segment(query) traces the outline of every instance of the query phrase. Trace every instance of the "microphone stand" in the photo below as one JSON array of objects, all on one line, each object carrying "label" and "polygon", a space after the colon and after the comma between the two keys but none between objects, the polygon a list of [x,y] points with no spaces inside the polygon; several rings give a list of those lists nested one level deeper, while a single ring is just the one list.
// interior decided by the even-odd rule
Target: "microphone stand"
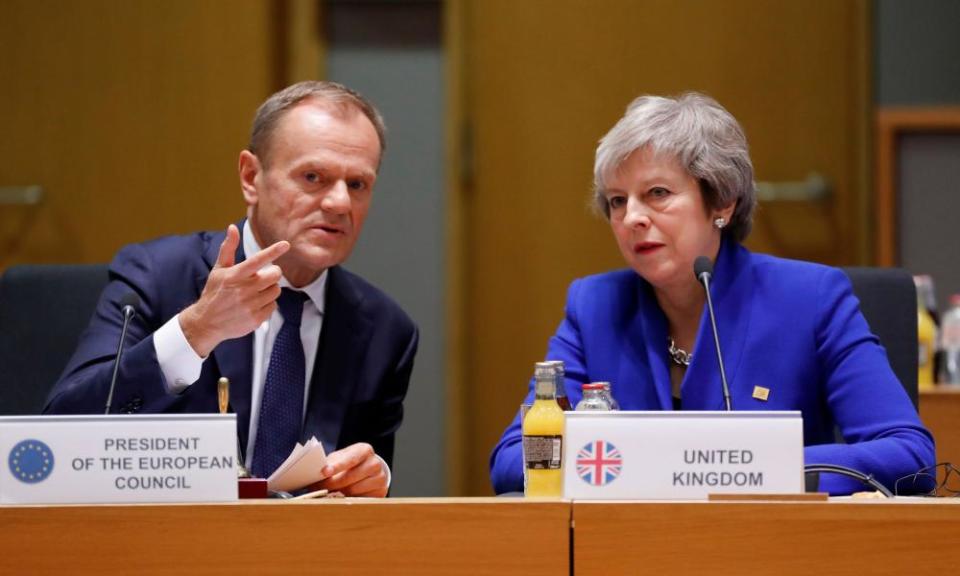
[{"label": "microphone stand", "polygon": [[105,415],[110,413],[111,406],[118,375],[119,367],[124,347],[125,338],[130,321],[136,312],[134,308],[131,304],[126,304],[123,308],[123,312],[124,318],[122,328],[121,337],[120,337],[109,390],[104,413]]},{"label": "microphone stand", "polygon": [[[710,283],[711,273],[709,269],[713,267],[708,258],[704,257],[700,257],[696,263],[697,277],[698,281],[704,286],[708,308],[716,349],[722,385],[722,389],[726,411],[732,411],[731,398],[723,362],[716,322],[710,289]],[[702,270],[700,258],[703,258],[706,262]]]}]

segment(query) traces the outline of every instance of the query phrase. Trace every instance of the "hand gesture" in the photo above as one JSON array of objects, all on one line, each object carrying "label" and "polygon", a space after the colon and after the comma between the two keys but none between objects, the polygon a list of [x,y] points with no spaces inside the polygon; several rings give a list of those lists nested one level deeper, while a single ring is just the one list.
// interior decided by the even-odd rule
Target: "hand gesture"
[{"label": "hand gesture", "polygon": [[221,245],[217,261],[209,276],[198,301],[181,312],[179,322],[187,341],[198,355],[205,358],[221,341],[246,336],[266,320],[276,308],[276,300],[281,292],[278,282],[282,275],[281,269],[272,262],[289,250],[290,244],[286,241],[280,241],[262,250],[239,264],[235,264],[235,253],[240,241],[240,235],[237,227],[231,224]]}]

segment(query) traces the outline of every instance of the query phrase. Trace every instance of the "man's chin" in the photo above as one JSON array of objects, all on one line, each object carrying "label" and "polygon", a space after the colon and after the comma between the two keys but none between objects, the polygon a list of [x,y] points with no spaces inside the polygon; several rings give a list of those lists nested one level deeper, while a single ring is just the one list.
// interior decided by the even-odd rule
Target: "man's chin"
[{"label": "man's chin", "polygon": [[302,286],[305,279],[310,279],[305,283],[308,283],[317,277],[323,271],[339,264],[346,260],[346,254],[339,251],[335,252],[326,250],[319,251],[315,249],[307,251],[297,250],[295,248],[275,263],[282,268],[285,279],[293,283],[297,279],[302,283],[295,283],[296,287]]}]

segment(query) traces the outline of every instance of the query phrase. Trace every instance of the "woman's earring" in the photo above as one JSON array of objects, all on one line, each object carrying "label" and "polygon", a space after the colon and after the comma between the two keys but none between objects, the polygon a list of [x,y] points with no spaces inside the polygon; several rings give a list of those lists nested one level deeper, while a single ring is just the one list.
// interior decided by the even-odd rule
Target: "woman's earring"
[{"label": "woman's earring", "polygon": [[714,226],[719,230],[721,230],[725,227],[727,223],[725,219],[722,217],[717,217],[713,222]]}]

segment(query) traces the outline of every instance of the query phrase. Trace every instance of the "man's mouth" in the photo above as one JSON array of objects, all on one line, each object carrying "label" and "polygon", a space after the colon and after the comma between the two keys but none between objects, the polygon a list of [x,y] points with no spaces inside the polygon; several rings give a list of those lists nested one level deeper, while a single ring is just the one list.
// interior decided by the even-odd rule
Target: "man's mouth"
[{"label": "man's mouth", "polygon": [[331,234],[344,234],[344,229],[334,226],[321,224],[312,227],[313,229],[320,230],[326,233]]}]

